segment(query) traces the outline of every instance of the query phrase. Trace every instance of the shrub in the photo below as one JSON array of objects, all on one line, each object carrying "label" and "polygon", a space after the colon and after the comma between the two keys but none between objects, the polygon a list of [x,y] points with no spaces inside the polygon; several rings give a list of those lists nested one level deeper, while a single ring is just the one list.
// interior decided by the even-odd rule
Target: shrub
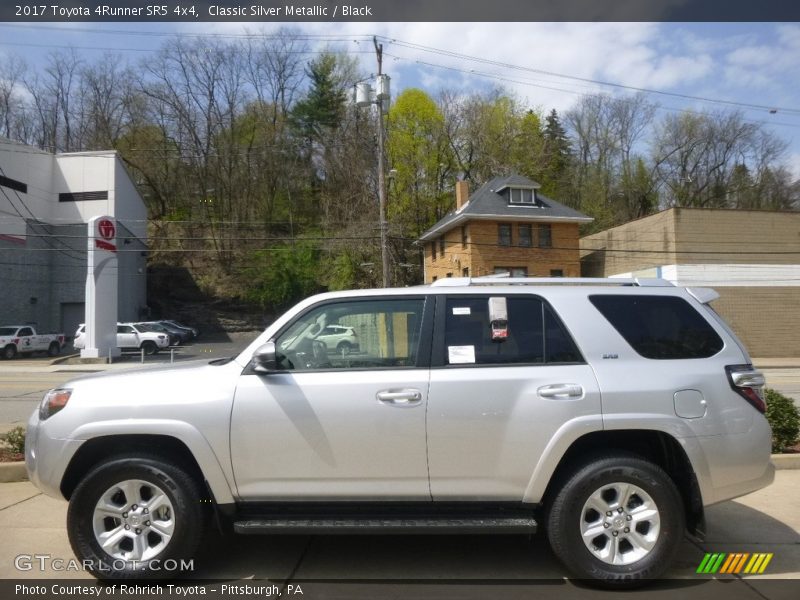
[{"label": "shrub", "polygon": [[784,452],[788,448],[796,444],[800,435],[800,412],[792,399],[787,397],[772,389],[767,388],[765,391],[767,408],[766,417],[772,429],[772,451],[776,453]]},{"label": "shrub", "polygon": [[0,434],[0,441],[7,446],[10,452],[22,454],[24,453],[25,434],[25,430],[22,426],[18,426],[3,434]]}]

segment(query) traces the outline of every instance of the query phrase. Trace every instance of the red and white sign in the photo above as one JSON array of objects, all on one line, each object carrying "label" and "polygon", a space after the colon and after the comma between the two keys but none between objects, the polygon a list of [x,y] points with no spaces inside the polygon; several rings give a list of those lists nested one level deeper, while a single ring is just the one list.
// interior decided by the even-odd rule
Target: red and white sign
[{"label": "red and white sign", "polygon": [[113,252],[117,252],[117,247],[115,242],[116,228],[114,223],[111,219],[105,218],[97,221],[95,240],[95,246],[97,248]]}]

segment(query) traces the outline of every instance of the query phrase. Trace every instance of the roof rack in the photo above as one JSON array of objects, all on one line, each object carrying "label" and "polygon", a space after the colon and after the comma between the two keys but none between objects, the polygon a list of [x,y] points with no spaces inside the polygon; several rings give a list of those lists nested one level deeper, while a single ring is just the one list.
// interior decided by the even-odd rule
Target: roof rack
[{"label": "roof rack", "polygon": [[501,275],[495,276],[448,278],[440,279],[430,284],[433,287],[454,287],[484,285],[605,285],[651,287],[674,287],[673,283],[668,280],[656,278],[604,278],[530,277],[510,277]]}]

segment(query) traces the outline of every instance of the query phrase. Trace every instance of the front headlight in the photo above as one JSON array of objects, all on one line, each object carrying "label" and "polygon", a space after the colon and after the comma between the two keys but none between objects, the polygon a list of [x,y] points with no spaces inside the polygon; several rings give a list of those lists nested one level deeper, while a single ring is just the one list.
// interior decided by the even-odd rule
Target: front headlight
[{"label": "front headlight", "polygon": [[58,388],[48,391],[45,395],[39,407],[39,416],[40,420],[45,420],[65,407],[71,395],[72,390]]}]

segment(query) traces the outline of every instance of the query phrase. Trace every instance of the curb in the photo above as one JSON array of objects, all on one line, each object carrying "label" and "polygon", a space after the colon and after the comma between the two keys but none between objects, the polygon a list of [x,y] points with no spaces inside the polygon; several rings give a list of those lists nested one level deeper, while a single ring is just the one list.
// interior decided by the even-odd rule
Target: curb
[{"label": "curb", "polygon": [[[28,479],[24,461],[18,461],[20,462],[0,463],[0,483],[5,483],[27,481]],[[793,470],[800,469],[800,454],[771,454],[771,460],[776,470]]]},{"label": "curb", "polygon": [[781,470],[800,469],[800,454],[772,454],[771,459],[773,464],[777,470]]},{"label": "curb", "polygon": [[49,363],[51,365],[57,365],[62,364],[68,361],[73,358],[81,356],[79,353],[74,353],[72,354],[63,355],[51,360]]},{"label": "curb", "polygon": [[27,481],[28,479],[24,461],[17,461],[19,462],[0,463],[0,483],[5,483]]}]

